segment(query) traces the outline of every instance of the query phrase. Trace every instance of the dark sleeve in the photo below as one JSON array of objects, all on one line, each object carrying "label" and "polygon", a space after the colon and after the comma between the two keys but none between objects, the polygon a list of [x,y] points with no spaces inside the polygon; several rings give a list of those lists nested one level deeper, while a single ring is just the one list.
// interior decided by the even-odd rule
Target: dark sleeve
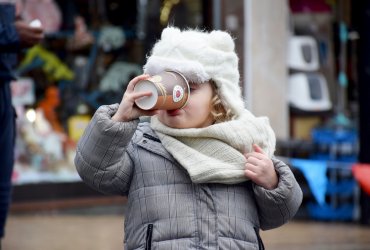
[{"label": "dark sleeve", "polygon": [[16,52],[19,48],[19,36],[17,31],[14,25],[15,17],[15,6],[11,4],[0,4],[0,52]]}]

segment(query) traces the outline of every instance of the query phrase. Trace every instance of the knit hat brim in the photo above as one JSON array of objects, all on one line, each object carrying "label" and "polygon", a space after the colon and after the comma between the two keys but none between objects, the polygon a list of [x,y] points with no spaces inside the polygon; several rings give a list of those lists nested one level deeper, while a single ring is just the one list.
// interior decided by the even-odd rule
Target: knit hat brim
[{"label": "knit hat brim", "polygon": [[164,58],[159,56],[151,56],[147,61],[146,65],[144,67],[144,73],[151,75],[155,75],[160,73],[166,70],[171,70],[181,72],[186,78],[190,82],[196,83],[200,83],[205,82],[212,78],[205,71],[203,67],[199,62],[195,61],[185,60],[181,60],[181,61],[168,58]]}]

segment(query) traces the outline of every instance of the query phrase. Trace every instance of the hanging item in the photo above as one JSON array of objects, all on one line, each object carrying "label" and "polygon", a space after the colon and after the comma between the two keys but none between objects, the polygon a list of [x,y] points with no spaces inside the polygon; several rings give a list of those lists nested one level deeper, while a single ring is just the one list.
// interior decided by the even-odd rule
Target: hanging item
[{"label": "hanging item", "polygon": [[59,7],[54,0],[28,0],[26,1],[21,1],[20,5],[21,11],[21,16],[23,20],[29,23],[37,18],[39,20],[45,33],[50,33],[59,31],[62,21],[62,16]]},{"label": "hanging item", "polygon": [[328,180],[326,175],[327,169],[327,161],[314,160],[304,159],[299,159],[291,158],[290,163],[296,168],[301,170],[307,181],[309,185],[311,191],[317,202],[321,205],[325,204],[325,195],[327,187]]},{"label": "hanging item", "polygon": [[101,47],[105,52],[109,52],[120,48],[124,45],[126,40],[125,35],[122,29],[122,28],[114,26],[106,26],[101,29],[98,41],[99,47]]},{"label": "hanging item", "polygon": [[89,110],[86,104],[80,103],[82,104],[79,104],[76,110],[76,114],[72,116],[69,117],[67,122],[69,138],[75,143],[79,142],[78,141],[81,137],[82,136],[85,129],[89,123],[91,119],[91,116],[87,113],[89,113]]},{"label": "hanging item", "polygon": [[45,117],[48,121],[53,129],[55,131],[63,133],[65,131],[64,130],[57,116],[56,109],[60,104],[59,92],[58,88],[54,86],[49,86],[45,91],[45,97],[44,99],[40,101],[39,105],[38,105],[41,110],[42,108]]},{"label": "hanging item", "polygon": [[35,86],[33,78],[27,77],[21,77],[16,80],[12,81],[10,85],[11,86],[12,98],[12,103],[15,107],[27,105],[32,105],[34,104],[36,99],[35,94]]},{"label": "hanging item", "polygon": [[20,75],[26,72],[35,68],[41,67],[46,74],[50,79],[55,81],[66,80],[73,80],[74,76],[73,71],[69,69],[67,65],[62,62],[55,54],[45,49],[41,45],[37,45],[26,51],[27,52],[25,57],[22,61],[18,70]]},{"label": "hanging item", "polygon": [[70,50],[74,51],[83,49],[87,48],[93,44],[94,40],[94,39],[93,35],[89,32],[88,31],[84,18],[80,16],[76,16],[74,20],[74,33],[72,37],[68,40],[67,44],[67,48]]},{"label": "hanging item", "polygon": [[289,92],[288,95],[291,106],[300,110],[305,111],[317,112],[326,111],[330,110],[332,107],[325,77],[319,73],[296,73],[289,76],[288,89]]},{"label": "hanging item", "polygon": [[175,6],[176,5],[180,3],[180,0],[164,0],[160,12],[160,23],[164,26],[168,23],[170,15],[172,10]]},{"label": "hanging item", "polygon": [[132,78],[141,74],[142,74],[142,69],[139,65],[131,63],[125,62],[114,62],[110,67],[102,79],[99,86],[100,91],[118,91],[120,94],[125,89],[128,83]]},{"label": "hanging item", "polygon": [[319,69],[319,55],[318,51],[317,44],[314,38],[309,36],[294,36],[289,39],[288,54],[287,58],[288,60],[288,66],[292,69],[296,70],[309,71],[315,71]]},{"label": "hanging item", "polygon": [[363,189],[369,196],[370,194],[370,165],[368,164],[356,164],[352,167],[352,171],[355,178],[360,185],[361,189]]}]

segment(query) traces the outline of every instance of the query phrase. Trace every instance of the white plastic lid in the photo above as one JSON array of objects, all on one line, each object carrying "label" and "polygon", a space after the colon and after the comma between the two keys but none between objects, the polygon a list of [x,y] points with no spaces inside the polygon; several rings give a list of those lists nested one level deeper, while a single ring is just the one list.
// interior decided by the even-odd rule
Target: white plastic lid
[{"label": "white plastic lid", "polygon": [[138,107],[144,110],[148,110],[154,107],[156,103],[158,98],[158,94],[157,90],[155,86],[152,82],[148,81],[140,81],[140,82],[136,84],[134,88],[134,92],[145,92],[149,91],[152,92],[152,95],[139,98],[135,102]]}]

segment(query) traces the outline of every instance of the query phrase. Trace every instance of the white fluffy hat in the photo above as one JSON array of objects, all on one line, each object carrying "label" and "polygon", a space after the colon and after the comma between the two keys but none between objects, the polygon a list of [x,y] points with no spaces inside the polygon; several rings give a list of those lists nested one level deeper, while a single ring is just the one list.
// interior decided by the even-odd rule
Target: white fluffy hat
[{"label": "white fluffy hat", "polygon": [[150,55],[147,59],[147,63],[144,66],[144,73],[151,75],[157,74],[165,70],[174,70],[180,72],[191,82],[198,83],[202,83],[211,79],[217,84],[218,93],[225,108],[229,108],[234,115],[238,116],[244,111],[244,105],[239,84],[238,58],[234,50],[235,46],[233,39],[229,34],[223,31],[217,31],[207,32],[191,29],[182,31],[174,27],[168,27],[163,30],[160,40],[154,46]]}]

